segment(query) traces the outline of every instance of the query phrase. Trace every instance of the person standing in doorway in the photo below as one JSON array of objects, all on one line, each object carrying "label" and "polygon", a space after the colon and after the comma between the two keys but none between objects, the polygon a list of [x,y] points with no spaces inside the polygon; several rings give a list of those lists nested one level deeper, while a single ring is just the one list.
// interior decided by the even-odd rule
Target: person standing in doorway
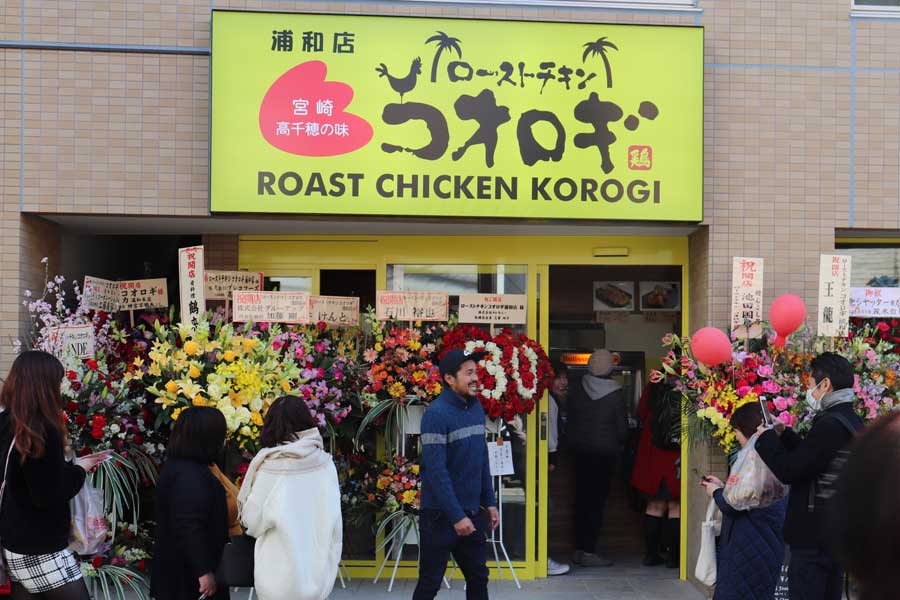
[{"label": "person standing in doorway", "polygon": [[784,529],[784,538],[790,548],[789,579],[789,593],[791,600],[840,600],[842,593],[843,571],[829,548],[828,498],[822,497],[835,473],[829,473],[832,462],[852,441],[857,431],[863,429],[863,422],[854,410],[854,369],[845,357],[827,351],[813,359],[807,383],[807,403],[815,414],[811,429],[803,438],[778,420],[771,430],[760,426],[755,448],[761,458],[781,482],[791,486]]},{"label": "person standing in doorway", "polygon": [[576,549],[572,559],[575,564],[583,566],[610,566],[613,562],[595,553],[606,504],[619,455],[627,436],[627,427],[625,401],[621,385],[610,377],[614,367],[613,356],[608,350],[602,349],[593,353],[589,360],[587,374],[583,377],[580,385],[574,387],[569,398],[567,434],[568,442],[575,455],[575,533]]},{"label": "person standing in doorway", "polygon": [[[680,395],[667,382],[649,383],[644,389],[638,408],[638,418],[643,423],[631,485],[647,499],[644,520],[646,551],[643,561],[644,566],[656,566],[665,563],[668,568],[677,568],[679,564],[680,536],[680,487],[676,464],[680,455],[680,441],[678,430],[681,414]],[[667,557],[663,560],[660,549],[663,545],[668,549]]]},{"label": "person standing in doorway", "polygon": [[[566,395],[568,391],[568,374],[566,365],[558,362],[554,367],[554,376],[550,386],[548,401],[548,417],[549,421],[548,430],[548,470],[551,477],[559,462],[560,448],[560,404],[564,405]],[[547,574],[551,576],[564,575],[570,571],[570,566],[556,561],[548,556]],[[553,507],[548,504],[548,529],[552,526],[550,519]]]},{"label": "person standing in doorway", "polygon": [[421,423],[421,440],[423,449],[421,459],[422,496],[419,519],[420,535],[419,579],[412,600],[433,600],[440,588],[451,553],[466,578],[466,600],[486,600],[488,596],[488,576],[485,533],[496,529],[500,522],[492,481],[485,437],[485,414],[477,397],[478,389],[477,362],[484,358],[484,353],[455,349],[447,353],[438,364],[445,389],[426,410]]}]

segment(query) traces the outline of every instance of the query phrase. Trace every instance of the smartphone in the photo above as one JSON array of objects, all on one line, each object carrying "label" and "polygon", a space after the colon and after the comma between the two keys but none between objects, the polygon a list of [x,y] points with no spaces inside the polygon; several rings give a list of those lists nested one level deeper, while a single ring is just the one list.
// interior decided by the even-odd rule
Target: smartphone
[{"label": "smartphone", "polygon": [[199,596],[198,600],[205,600],[207,599],[207,595],[204,593]]},{"label": "smartphone", "polygon": [[759,400],[762,412],[763,422],[766,427],[772,427],[774,424],[774,419],[769,410],[767,401],[761,397]]}]

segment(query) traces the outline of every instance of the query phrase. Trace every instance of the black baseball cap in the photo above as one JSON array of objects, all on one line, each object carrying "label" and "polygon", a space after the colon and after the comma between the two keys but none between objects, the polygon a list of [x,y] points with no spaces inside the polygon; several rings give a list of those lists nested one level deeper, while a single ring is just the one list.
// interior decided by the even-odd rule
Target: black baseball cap
[{"label": "black baseball cap", "polygon": [[488,353],[477,351],[469,351],[461,349],[454,349],[450,351],[440,360],[439,367],[440,374],[442,378],[447,374],[455,375],[458,371],[460,366],[464,363],[471,360],[477,363],[485,357]]}]

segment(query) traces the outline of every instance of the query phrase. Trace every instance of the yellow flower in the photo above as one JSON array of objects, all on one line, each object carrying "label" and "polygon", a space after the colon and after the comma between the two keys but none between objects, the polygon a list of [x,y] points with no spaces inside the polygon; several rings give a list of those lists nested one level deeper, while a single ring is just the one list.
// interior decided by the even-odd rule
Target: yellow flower
[{"label": "yellow flower", "polygon": [[210,353],[221,348],[221,344],[217,341],[213,340],[206,344],[205,351],[208,353]]},{"label": "yellow flower", "polygon": [[155,403],[162,405],[164,409],[170,406],[176,402],[173,399],[166,397],[161,396],[156,398]]},{"label": "yellow flower", "polygon": [[254,425],[261,426],[263,425],[263,421],[262,417],[259,412],[255,411],[251,413],[251,421]]},{"label": "yellow flower", "polygon": [[208,406],[208,405],[207,401],[202,397],[204,396],[197,394],[199,395],[195,395],[192,399],[192,404],[195,406]]},{"label": "yellow flower", "polygon": [[188,355],[191,356],[200,355],[200,347],[198,343],[192,340],[191,340],[184,343],[183,348],[184,352]]},{"label": "yellow flower", "polygon": [[413,504],[416,498],[416,494],[417,494],[416,490],[411,489],[404,492],[402,496],[404,504]]},{"label": "yellow flower", "polygon": [[135,368],[139,368],[143,366],[144,362],[142,358],[138,357],[137,357],[133,360],[133,364]]},{"label": "yellow flower", "polygon": [[181,413],[186,407],[180,407],[176,409],[172,413],[171,417],[173,421],[177,421],[177,420]]},{"label": "yellow flower", "polygon": [[400,398],[406,395],[406,389],[404,385],[400,382],[395,382],[389,387],[388,391],[391,396],[395,398]]},{"label": "yellow flower", "polygon": [[199,368],[195,365],[191,364],[189,368],[188,373],[189,377],[194,379],[200,376],[201,372]]},{"label": "yellow flower", "polygon": [[169,380],[165,385],[166,391],[171,394],[176,394],[178,390],[178,385],[175,381]]},{"label": "yellow flower", "polygon": [[412,339],[407,342],[407,347],[412,351],[418,351],[422,346],[421,342]]},{"label": "yellow flower", "polygon": [[420,470],[420,468],[418,464],[414,464],[411,468],[411,472],[416,475],[418,475]]},{"label": "yellow flower", "polygon": [[381,352],[383,349],[383,345],[380,343],[382,342],[379,342],[375,344],[374,348],[377,352]]},{"label": "yellow flower", "polygon": [[251,338],[245,338],[242,340],[242,344],[244,352],[249,352],[253,350],[258,344],[258,340]]},{"label": "yellow flower", "polygon": [[231,350],[228,350],[224,352],[223,357],[226,362],[230,362],[234,361],[237,356],[235,352]]},{"label": "yellow flower", "polygon": [[281,389],[286,393],[290,393],[291,391],[291,386],[289,381],[285,380],[281,380],[280,385]]},{"label": "yellow flower", "polygon": [[159,365],[160,364],[154,363],[149,367],[148,372],[151,376],[159,377],[163,374],[162,373],[161,369]]}]

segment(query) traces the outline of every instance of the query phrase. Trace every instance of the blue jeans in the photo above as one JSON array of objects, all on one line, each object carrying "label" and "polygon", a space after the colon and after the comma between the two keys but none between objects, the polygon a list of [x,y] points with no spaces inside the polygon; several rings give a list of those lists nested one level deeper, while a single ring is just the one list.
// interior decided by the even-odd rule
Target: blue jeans
[{"label": "blue jeans", "polygon": [[485,516],[480,512],[466,513],[477,529],[471,536],[459,537],[443,511],[424,509],[419,514],[420,543],[419,579],[412,600],[433,600],[441,587],[449,558],[451,554],[466,578],[466,600],[488,600],[487,588],[489,572],[486,566],[486,550],[485,533],[487,529]]}]

